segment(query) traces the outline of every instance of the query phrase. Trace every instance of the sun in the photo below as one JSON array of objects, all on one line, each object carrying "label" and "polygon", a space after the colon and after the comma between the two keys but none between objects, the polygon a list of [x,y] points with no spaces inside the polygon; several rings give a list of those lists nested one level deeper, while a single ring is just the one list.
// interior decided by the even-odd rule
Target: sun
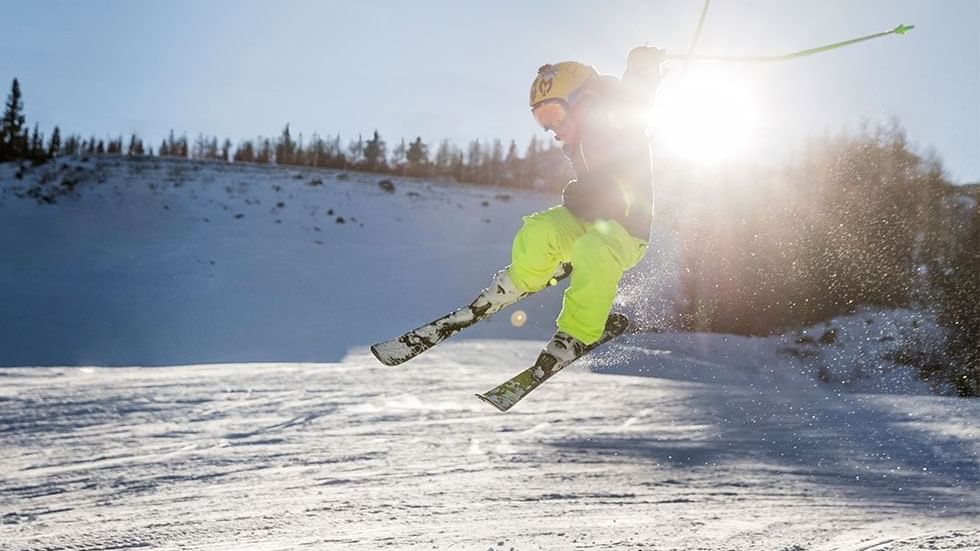
[{"label": "sun", "polygon": [[711,65],[695,68],[673,79],[668,75],[658,93],[653,113],[653,126],[656,146],[667,154],[692,161],[707,162],[736,159],[749,154],[755,144],[761,120],[761,112],[757,104],[758,95],[751,89],[749,82],[735,73],[723,71],[720,67]]}]

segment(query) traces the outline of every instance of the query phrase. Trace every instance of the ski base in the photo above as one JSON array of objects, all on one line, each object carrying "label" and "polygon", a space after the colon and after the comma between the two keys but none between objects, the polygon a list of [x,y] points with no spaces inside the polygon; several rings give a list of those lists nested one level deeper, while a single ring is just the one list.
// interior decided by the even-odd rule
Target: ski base
[{"label": "ski base", "polygon": [[598,341],[586,347],[581,354],[565,362],[560,362],[552,355],[545,351],[541,353],[533,366],[521,372],[502,384],[484,393],[475,395],[480,399],[492,405],[500,411],[505,412],[553,375],[574,361],[625,332],[629,326],[629,320],[625,315],[614,313],[608,317],[604,332]]}]

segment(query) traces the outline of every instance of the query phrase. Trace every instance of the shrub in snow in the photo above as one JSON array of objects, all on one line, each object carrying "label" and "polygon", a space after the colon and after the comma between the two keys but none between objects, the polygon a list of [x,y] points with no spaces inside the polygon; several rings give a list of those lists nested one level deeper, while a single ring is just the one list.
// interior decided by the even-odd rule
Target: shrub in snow
[{"label": "shrub in snow", "polygon": [[810,345],[815,344],[815,340],[808,335],[804,334],[799,336],[796,340],[796,344],[801,344]]},{"label": "shrub in snow", "polygon": [[61,180],[61,186],[70,193],[74,191],[75,187],[80,183],[80,179],[76,178],[66,177]]}]

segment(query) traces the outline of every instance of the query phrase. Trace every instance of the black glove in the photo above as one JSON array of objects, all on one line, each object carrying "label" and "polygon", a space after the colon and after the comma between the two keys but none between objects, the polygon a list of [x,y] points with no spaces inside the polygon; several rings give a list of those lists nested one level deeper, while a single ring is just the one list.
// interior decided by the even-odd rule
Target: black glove
[{"label": "black glove", "polygon": [[616,187],[599,185],[599,182],[589,179],[584,180],[572,180],[567,184],[562,193],[562,205],[579,218],[589,221],[597,219],[620,220],[624,219],[626,208],[625,202],[620,191]]},{"label": "black glove", "polygon": [[656,47],[640,46],[632,49],[628,54],[627,59],[627,70],[634,72],[640,75],[660,75],[660,67],[664,60],[667,51]]}]

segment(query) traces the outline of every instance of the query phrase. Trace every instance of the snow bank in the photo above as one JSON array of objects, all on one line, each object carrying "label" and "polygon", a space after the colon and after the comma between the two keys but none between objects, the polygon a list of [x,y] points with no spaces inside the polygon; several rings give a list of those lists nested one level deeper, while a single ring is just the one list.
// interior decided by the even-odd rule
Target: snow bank
[{"label": "snow bank", "polygon": [[842,393],[930,394],[937,390],[944,394],[952,394],[952,389],[932,388],[919,378],[917,368],[902,363],[903,355],[909,348],[921,349],[927,343],[942,344],[943,331],[934,318],[922,312],[908,309],[888,310],[862,309],[851,315],[838,317],[821,324],[769,337],[750,337],[704,333],[668,333],[634,335],[622,339],[603,354],[597,354],[591,365],[596,371],[657,377],[705,383],[732,384],[753,387],[811,387],[818,384]]}]

